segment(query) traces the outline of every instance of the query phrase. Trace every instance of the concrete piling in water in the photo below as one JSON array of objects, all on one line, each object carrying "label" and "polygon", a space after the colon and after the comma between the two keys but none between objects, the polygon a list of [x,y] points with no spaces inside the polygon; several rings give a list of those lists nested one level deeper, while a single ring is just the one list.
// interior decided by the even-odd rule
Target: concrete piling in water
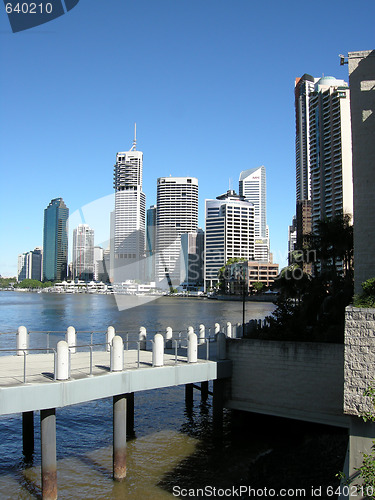
[{"label": "concrete piling in water", "polygon": [[225,381],[222,379],[218,379],[213,381],[213,401],[212,405],[213,409],[213,427],[214,433],[217,437],[222,435],[223,425],[223,413],[224,401]]},{"label": "concrete piling in water", "polygon": [[109,326],[107,329],[106,336],[106,351],[109,352],[110,352],[113,339],[115,336],[115,329],[113,326]]},{"label": "concrete piling in water", "polygon": [[194,332],[190,332],[188,336],[188,346],[187,357],[188,363],[196,363],[197,361],[197,357],[198,351],[197,347],[198,343],[197,340],[197,336]]},{"label": "concrete piling in water", "polygon": [[167,327],[166,330],[165,338],[166,342],[166,347],[167,349],[171,349],[172,347],[172,342],[173,332],[171,327]]},{"label": "concrete piling in water", "polygon": [[134,433],[134,392],[130,393],[126,393],[126,424],[127,434],[129,435],[133,435]]},{"label": "concrete piling in water", "polygon": [[162,335],[157,333],[154,337],[153,348],[152,359],[152,363],[154,367],[158,367],[163,366],[164,362],[164,339]]},{"label": "concrete piling in water", "polygon": [[140,350],[146,350],[147,332],[145,327],[140,327],[139,332]]},{"label": "concrete piling in water", "polygon": [[65,339],[69,347],[70,352],[72,353],[76,353],[76,348],[75,346],[77,345],[76,336],[76,331],[74,327],[73,326],[69,326],[67,329],[66,336],[65,334]]},{"label": "concrete piling in water", "polygon": [[199,326],[199,345],[201,345],[205,343],[205,325],[201,324]]},{"label": "concrete piling in water", "polygon": [[31,461],[34,450],[34,415],[33,411],[22,412],[22,425],[23,447],[23,454],[27,462]]},{"label": "concrete piling in water", "polygon": [[110,369],[112,372],[117,371],[122,371],[124,364],[124,349],[123,340],[119,335],[115,335],[112,341],[112,346],[110,360]]},{"label": "concrete piling in water", "polygon": [[113,396],[113,478],[117,481],[122,481],[126,476],[126,427],[127,399],[126,394]]},{"label": "concrete piling in water", "polygon": [[55,408],[51,409],[43,409],[40,411],[41,429],[41,468],[42,490],[42,500],[57,500],[57,474],[56,451],[56,413]]},{"label": "concrete piling in water", "polygon": [[201,399],[202,401],[206,401],[208,399],[209,385],[208,381],[205,381],[201,382]]},{"label": "concrete piling in water", "polygon": [[223,332],[219,332],[217,336],[217,356],[218,360],[222,360],[226,359],[226,337],[224,333]]},{"label": "concrete piling in water", "polygon": [[67,342],[62,340],[57,343],[56,366],[56,380],[68,380],[69,376],[69,347]]},{"label": "concrete piling in water", "polygon": [[24,350],[28,349],[29,343],[29,335],[25,326],[20,326],[17,331],[16,338],[16,348],[18,349],[17,354],[17,355],[22,356],[23,354],[23,350]]},{"label": "concrete piling in water", "polygon": [[193,392],[194,388],[193,384],[185,384],[185,402],[187,409],[191,409],[193,406]]}]

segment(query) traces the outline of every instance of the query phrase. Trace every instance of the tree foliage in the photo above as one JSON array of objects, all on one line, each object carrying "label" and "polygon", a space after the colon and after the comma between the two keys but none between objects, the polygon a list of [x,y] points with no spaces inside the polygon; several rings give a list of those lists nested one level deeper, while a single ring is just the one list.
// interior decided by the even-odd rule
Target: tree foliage
[{"label": "tree foliage", "polygon": [[267,318],[269,326],[251,335],[263,338],[289,340],[323,341],[328,342],[344,342],[345,308],[351,301],[353,296],[353,231],[350,225],[350,216],[340,216],[319,222],[317,232],[309,238],[310,250],[314,249],[317,260],[314,265],[314,272],[312,276],[303,271],[303,261],[295,262],[281,271],[274,285],[279,292],[275,310],[271,316]]}]

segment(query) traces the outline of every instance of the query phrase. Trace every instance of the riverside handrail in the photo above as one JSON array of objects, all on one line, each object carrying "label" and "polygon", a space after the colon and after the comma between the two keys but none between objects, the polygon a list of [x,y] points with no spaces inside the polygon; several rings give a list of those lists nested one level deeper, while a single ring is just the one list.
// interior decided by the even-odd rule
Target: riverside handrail
[{"label": "riverside handrail", "polygon": [[[24,361],[24,365],[23,370],[24,368],[23,377],[23,383],[26,383],[26,361],[27,357],[26,355],[28,351],[46,351],[46,348],[26,348],[24,349],[0,349],[0,352],[23,352]],[[48,350],[53,352],[54,356],[54,379],[52,380],[56,381],[56,353],[57,355],[56,349],[52,348],[48,348]]]}]

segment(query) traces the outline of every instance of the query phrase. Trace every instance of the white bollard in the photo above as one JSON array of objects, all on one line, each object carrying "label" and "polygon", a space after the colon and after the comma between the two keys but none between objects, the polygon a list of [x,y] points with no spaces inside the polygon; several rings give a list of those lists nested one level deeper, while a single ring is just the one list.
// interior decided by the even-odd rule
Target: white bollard
[{"label": "white bollard", "polygon": [[56,380],[67,380],[69,377],[69,347],[67,341],[62,340],[57,343],[56,367]]},{"label": "white bollard", "polygon": [[76,353],[76,346],[75,348],[77,342],[76,341],[76,331],[74,327],[73,326],[69,326],[67,329],[66,336],[65,334],[65,339],[69,347],[70,352],[72,353]]},{"label": "white bollard", "polygon": [[111,357],[110,362],[110,368],[112,372],[117,371],[122,371],[124,364],[124,350],[123,341],[121,337],[117,335],[115,335],[112,341]]},{"label": "white bollard", "polygon": [[139,332],[140,350],[146,350],[146,343],[147,335],[146,328],[144,327],[140,327]]},{"label": "white bollard", "polygon": [[200,324],[199,327],[199,345],[201,345],[205,343],[205,326],[202,324]]},{"label": "white bollard", "polygon": [[216,336],[220,331],[220,325],[219,323],[215,323],[214,330]]},{"label": "white bollard", "polygon": [[166,330],[165,341],[166,339],[166,347],[167,349],[171,349],[172,347],[172,342],[173,332],[171,327],[167,327]]},{"label": "white bollard", "polygon": [[232,326],[231,322],[228,321],[226,324],[226,335],[228,338],[232,338]]},{"label": "white bollard", "polygon": [[196,363],[197,361],[197,351],[198,353],[197,344],[198,344],[197,339],[197,335],[194,333],[189,333],[188,340],[188,363]]},{"label": "white bollard", "polygon": [[187,337],[188,337],[190,333],[194,333],[194,328],[191,326],[190,325],[187,329]]},{"label": "white bollard", "polygon": [[112,341],[115,335],[115,329],[113,326],[109,326],[107,329],[106,336],[106,351],[110,353]]},{"label": "white bollard", "polygon": [[226,337],[224,333],[223,332],[219,332],[217,336],[217,357],[219,360],[223,360],[226,359]]},{"label": "white bollard", "polygon": [[152,364],[156,367],[163,366],[164,362],[164,339],[162,335],[157,333],[154,337],[153,347]]},{"label": "white bollard", "polygon": [[25,326],[20,326],[17,331],[16,338],[16,348],[18,349],[17,354],[17,355],[21,356],[23,355],[23,351],[21,350],[28,349],[29,339],[28,335],[29,335]]}]

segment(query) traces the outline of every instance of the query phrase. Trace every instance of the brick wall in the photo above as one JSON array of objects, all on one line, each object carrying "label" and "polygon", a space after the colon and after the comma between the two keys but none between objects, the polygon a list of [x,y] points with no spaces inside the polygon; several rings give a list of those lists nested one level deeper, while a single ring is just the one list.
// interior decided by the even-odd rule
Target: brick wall
[{"label": "brick wall", "polygon": [[336,344],[277,341],[266,341],[251,339],[228,340],[228,357],[233,361],[233,374],[227,407],[305,420],[346,426],[347,419],[343,414],[344,361],[343,356],[344,346]]},{"label": "brick wall", "polygon": [[375,385],[375,309],[357,308],[350,306],[346,308],[345,335],[345,366],[344,371],[345,375],[344,396],[344,410],[346,414],[354,415],[358,415],[366,411],[373,410],[371,403],[370,398],[363,396],[363,392],[372,385]]}]

